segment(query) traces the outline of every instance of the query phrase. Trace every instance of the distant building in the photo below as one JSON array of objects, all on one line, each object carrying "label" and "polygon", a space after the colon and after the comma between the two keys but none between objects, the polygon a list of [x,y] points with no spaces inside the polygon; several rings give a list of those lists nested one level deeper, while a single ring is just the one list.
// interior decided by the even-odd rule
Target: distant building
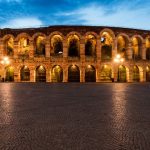
[{"label": "distant building", "polygon": [[[123,82],[143,82],[150,81],[150,31],[133,29],[110,27],[77,26],[50,26],[52,27],[21,29],[0,29],[0,59],[2,60],[4,56],[8,56],[11,62],[9,66],[0,64],[0,74],[1,78],[5,76],[5,81],[26,82],[112,82],[113,80]],[[117,65],[113,60],[118,53],[125,61]]]}]

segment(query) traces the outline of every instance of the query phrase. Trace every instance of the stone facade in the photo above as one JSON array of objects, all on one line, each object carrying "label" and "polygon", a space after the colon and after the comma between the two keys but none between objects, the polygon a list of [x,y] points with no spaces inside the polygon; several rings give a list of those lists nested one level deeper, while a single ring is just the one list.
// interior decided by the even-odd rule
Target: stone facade
[{"label": "stone facade", "polygon": [[[125,81],[130,82],[136,81],[145,82],[150,80],[150,72],[149,68],[150,64],[149,56],[150,42],[150,31],[132,29],[109,27],[78,26],[50,26],[52,27],[21,29],[0,29],[0,59],[3,60],[4,56],[8,56],[10,61],[9,65],[0,64],[0,74],[1,78],[4,77],[9,76],[8,68],[13,68],[13,81],[18,82],[37,82],[37,68],[41,66],[45,69],[46,82],[59,82],[78,81],[77,74],[70,75],[69,67],[75,67],[79,69],[79,81],[82,82],[94,81],[97,82],[107,82],[116,81],[120,78],[124,78],[125,80],[121,79],[121,81]],[[44,52],[42,53],[36,51],[37,48],[36,41],[38,37],[42,37],[44,48]],[[30,76],[28,80],[21,79],[21,70],[23,66],[28,67]],[[78,48],[78,53],[76,56],[71,51],[69,55],[69,46],[73,43],[74,45],[75,41]],[[25,51],[21,51],[20,40],[23,38],[27,39],[27,54]],[[122,63],[116,64],[113,60],[118,53],[126,60]],[[58,79],[58,74],[55,80],[55,76],[58,72],[52,69],[59,66],[61,69],[62,73],[61,79]],[[53,47],[55,46],[61,47],[60,40],[62,43],[62,51],[58,51],[56,56],[54,50],[58,50]],[[125,73],[117,68],[121,66],[125,68]],[[93,43],[92,44],[91,48],[89,48],[87,42],[89,38],[89,44]],[[92,66],[93,72],[89,73],[88,68],[90,69]],[[87,49],[91,50],[86,56],[86,52]],[[95,74],[95,80],[89,80],[90,76],[93,79]],[[111,53],[112,54],[107,54],[107,48]],[[52,40],[54,36],[56,36],[54,42]],[[10,37],[14,42],[9,41]],[[55,43],[59,41],[59,46]],[[13,50],[10,51],[8,55],[8,50]],[[39,72],[40,78],[42,76]],[[110,74],[108,73],[110,68]],[[104,55],[104,60],[102,55]],[[53,71],[55,72],[53,76]],[[75,78],[73,80],[70,78]],[[109,48],[110,45],[111,51]],[[9,44],[11,45],[9,48]],[[107,55],[110,57],[109,59]],[[11,51],[12,53],[10,56]]]}]

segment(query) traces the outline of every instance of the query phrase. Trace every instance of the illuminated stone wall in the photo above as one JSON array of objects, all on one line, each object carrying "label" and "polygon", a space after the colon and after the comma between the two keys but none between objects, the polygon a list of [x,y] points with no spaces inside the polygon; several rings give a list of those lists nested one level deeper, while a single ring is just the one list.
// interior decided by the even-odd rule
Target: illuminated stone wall
[{"label": "illuminated stone wall", "polygon": [[[4,66],[0,63],[0,74],[1,78],[8,73],[9,67],[13,68],[13,74],[15,82],[33,82],[37,81],[56,82],[66,82],[71,81],[75,82],[79,80],[81,82],[111,82],[113,77],[116,82],[119,78],[123,83],[124,81],[131,82],[141,82],[150,81],[150,31],[130,29],[123,28],[103,27],[77,26],[53,26],[51,27],[27,29],[0,29],[0,59],[2,60],[4,56],[8,56],[11,62],[9,66]],[[114,63],[113,59],[119,53],[125,60],[123,63],[119,64]],[[44,72],[37,72],[38,68],[43,68]],[[23,68],[26,68],[26,71],[22,73]],[[25,75],[30,77],[22,77]]]}]

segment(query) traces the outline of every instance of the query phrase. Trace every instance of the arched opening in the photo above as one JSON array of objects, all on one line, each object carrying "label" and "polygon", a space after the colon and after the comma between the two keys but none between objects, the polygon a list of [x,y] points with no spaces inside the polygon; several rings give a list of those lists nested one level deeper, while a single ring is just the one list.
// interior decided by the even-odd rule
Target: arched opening
[{"label": "arched opening", "polygon": [[134,66],[133,71],[133,81],[135,82],[139,82],[140,80],[140,74],[138,66]]},{"label": "arched opening", "polygon": [[80,72],[79,67],[75,65],[71,65],[68,69],[68,82],[80,82]]},{"label": "arched opening", "polygon": [[4,42],[4,46],[5,52],[4,51],[5,55],[9,56],[13,56],[14,52],[14,41],[12,37],[7,38]]},{"label": "arched opening", "polygon": [[54,35],[51,39],[51,56],[62,56],[63,52],[63,46],[62,37],[59,35]]},{"label": "arched opening", "polygon": [[149,60],[150,60],[150,38],[147,38],[146,41],[146,59]]},{"label": "arched opening", "polygon": [[120,65],[118,69],[118,82],[126,82],[127,80],[126,70],[125,66],[121,65]]},{"label": "arched opening", "polygon": [[20,38],[18,43],[19,47],[18,52],[21,54],[26,54],[27,55],[28,54],[30,49],[29,46],[29,39],[24,37],[23,37],[21,38]]},{"label": "arched opening", "polygon": [[7,67],[6,70],[6,76],[5,81],[12,82],[14,81],[14,68],[12,67]]},{"label": "arched opening", "polygon": [[96,71],[94,67],[95,66],[89,65],[88,65],[85,70],[85,82],[96,82]]},{"label": "arched opening", "polygon": [[23,66],[20,71],[21,82],[22,81],[30,81],[30,71],[28,67],[27,66]]},{"label": "arched opening", "polygon": [[79,57],[80,55],[80,48],[79,37],[76,35],[70,35],[68,39],[68,56],[73,57]]},{"label": "arched opening", "polygon": [[63,80],[63,70],[60,66],[56,65],[58,66],[54,66],[52,69],[51,74],[51,78],[52,82],[62,82]]},{"label": "arched opening", "polygon": [[128,41],[126,37],[121,35],[120,35],[117,40],[117,53],[121,55],[121,57],[126,58],[127,58],[127,53],[126,53],[128,46]]},{"label": "arched opening", "polygon": [[36,69],[36,82],[46,82],[46,70],[44,66],[43,68],[42,64],[40,67],[39,65]]},{"label": "arched opening", "polygon": [[101,39],[101,45],[102,43],[101,52],[101,59],[104,60],[110,60],[112,57],[112,46],[113,40],[111,36],[108,32],[103,32]]},{"label": "arched opening", "polygon": [[86,36],[85,45],[85,56],[95,56],[96,54],[96,38],[92,35],[88,35]]},{"label": "arched opening", "polygon": [[103,66],[102,66],[100,74],[101,74],[101,81],[108,82],[110,82],[112,78],[112,70],[110,66],[106,65],[105,65]]},{"label": "arched opening", "polygon": [[132,39],[132,43],[133,55],[133,59],[136,60],[141,59],[142,46],[142,42],[140,38],[139,37],[135,37]]},{"label": "arched opening", "polygon": [[146,82],[150,82],[150,67],[148,65],[146,68]]},{"label": "arched opening", "polygon": [[45,55],[45,37],[43,36],[38,36],[35,40],[35,54],[38,55]]}]

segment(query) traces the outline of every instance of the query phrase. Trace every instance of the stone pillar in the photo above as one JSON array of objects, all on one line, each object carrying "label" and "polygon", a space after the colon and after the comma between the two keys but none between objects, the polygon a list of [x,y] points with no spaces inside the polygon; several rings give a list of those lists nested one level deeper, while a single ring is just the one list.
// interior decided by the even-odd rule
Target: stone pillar
[{"label": "stone pillar", "polygon": [[83,38],[80,40],[80,60],[81,62],[85,62],[85,42]]},{"label": "stone pillar", "polygon": [[114,78],[114,82],[117,82],[118,80],[118,70],[119,66],[117,65],[113,65],[112,70],[112,78]]},{"label": "stone pillar", "polygon": [[67,40],[68,39],[64,38],[63,43],[63,62],[67,62],[68,56],[68,49]]},{"label": "stone pillar", "polygon": [[36,79],[34,78],[36,78],[35,75],[36,77],[35,72],[35,68],[31,68],[30,73],[30,82],[35,82]]},{"label": "stone pillar", "polygon": [[99,63],[97,64],[95,70],[96,68],[96,82],[100,82],[101,78],[100,79],[101,75],[100,72],[101,74],[101,67]]},{"label": "stone pillar", "polygon": [[46,82],[50,82],[50,70],[48,69],[46,69]]},{"label": "stone pillar", "polygon": [[141,50],[142,48],[141,54],[141,58],[144,60],[146,60],[146,43],[144,42],[143,41],[142,46]]},{"label": "stone pillar", "polygon": [[18,58],[18,47],[19,49],[18,45],[18,41],[14,41],[14,58]]},{"label": "stone pillar", "polygon": [[133,82],[133,67],[132,65],[129,69],[129,77],[128,82]]},{"label": "stone pillar", "polygon": [[80,73],[80,82],[85,82],[85,67],[83,66],[81,66]]},{"label": "stone pillar", "polygon": [[45,48],[45,54],[46,58],[50,58],[50,42],[47,38]]},{"label": "stone pillar", "polygon": [[20,80],[20,70],[18,68],[14,68],[14,82],[19,82]]},{"label": "stone pillar", "polygon": [[64,68],[63,71],[63,82],[68,82],[68,66],[66,65],[62,68]]},{"label": "stone pillar", "polygon": [[30,40],[30,43],[28,44],[30,44],[29,57],[32,58],[34,57],[34,41],[32,40]]},{"label": "stone pillar", "polygon": [[3,40],[0,40],[0,57],[4,56],[4,47]]},{"label": "stone pillar", "polygon": [[97,42],[96,48],[96,52],[97,62],[100,62],[101,58],[101,46],[100,37],[98,37]]},{"label": "stone pillar", "polygon": [[143,68],[143,80],[140,82],[146,82],[146,68]]},{"label": "stone pillar", "polygon": [[129,60],[132,60],[133,51],[132,48],[132,43],[130,41],[129,43],[126,51],[127,57]]},{"label": "stone pillar", "polygon": [[117,39],[115,38],[113,39],[112,50],[112,60],[117,54]]}]

